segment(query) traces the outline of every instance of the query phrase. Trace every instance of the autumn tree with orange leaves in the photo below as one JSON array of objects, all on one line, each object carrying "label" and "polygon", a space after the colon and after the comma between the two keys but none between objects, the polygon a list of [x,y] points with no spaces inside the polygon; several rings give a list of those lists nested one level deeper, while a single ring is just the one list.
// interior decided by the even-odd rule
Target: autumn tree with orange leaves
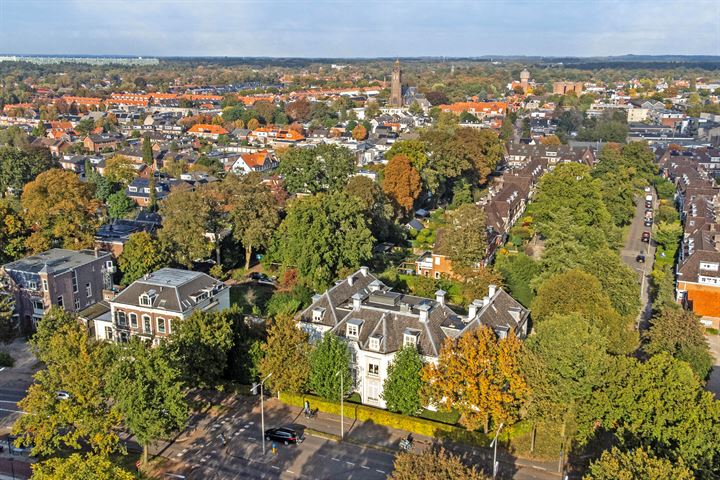
[{"label": "autumn tree with orange leaves", "polygon": [[462,422],[468,429],[475,430],[482,427],[486,434],[489,430],[490,420],[495,424],[502,422],[510,424],[518,420],[520,410],[528,393],[528,388],[525,380],[521,373],[520,361],[522,345],[512,331],[505,339],[499,339],[490,327],[482,326],[463,335],[458,339],[447,339],[440,352],[438,364],[427,364],[423,369],[422,376],[424,383],[422,394],[424,402],[433,404],[443,411],[455,409],[462,414]]},{"label": "autumn tree with orange leaves", "polygon": [[396,211],[400,215],[406,215],[412,210],[414,203],[420,195],[422,188],[422,183],[420,175],[417,170],[413,167],[408,157],[404,155],[395,155],[389,162],[384,171],[384,177],[382,186],[384,191],[394,206]]},{"label": "autumn tree with orange leaves", "polygon": [[352,136],[356,141],[360,141],[365,139],[367,136],[367,131],[365,127],[361,124],[359,124],[353,128],[352,132]]}]

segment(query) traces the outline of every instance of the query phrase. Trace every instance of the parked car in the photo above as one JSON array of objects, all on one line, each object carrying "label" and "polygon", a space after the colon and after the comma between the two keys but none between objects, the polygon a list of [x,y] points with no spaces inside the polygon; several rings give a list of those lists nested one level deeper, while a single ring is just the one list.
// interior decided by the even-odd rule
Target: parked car
[{"label": "parked car", "polygon": [[644,242],[649,242],[650,240],[650,232],[646,231],[645,230],[642,234],[641,240]]},{"label": "parked car", "polygon": [[644,190],[646,193],[650,193],[651,191],[651,187],[647,186],[644,189]]},{"label": "parked car", "polygon": [[641,263],[645,263],[645,255],[641,253],[636,256],[636,262]]},{"label": "parked car", "polygon": [[651,227],[653,223],[653,221],[652,217],[650,218],[646,218],[644,222],[644,226],[647,227]]},{"label": "parked car", "polygon": [[281,427],[277,428],[272,428],[265,431],[265,440],[268,441],[272,440],[273,441],[281,442],[285,445],[289,445],[290,443],[299,444],[304,441],[304,435],[292,429],[285,427]]},{"label": "parked car", "polygon": [[653,205],[652,206],[652,202],[646,201],[645,204],[645,208],[647,209],[651,209]]}]

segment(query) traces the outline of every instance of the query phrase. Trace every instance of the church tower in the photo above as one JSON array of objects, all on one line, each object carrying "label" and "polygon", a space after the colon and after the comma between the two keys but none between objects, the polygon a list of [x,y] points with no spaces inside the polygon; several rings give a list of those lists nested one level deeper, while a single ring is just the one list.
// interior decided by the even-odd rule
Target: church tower
[{"label": "church tower", "polygon": [[402,107],[403,103],[402,96],[402,74],[400,66],[399,59],[395,63],[392,73],[391,92],[389,101],[389,105],[395,107]]},{"label": "church tower", "polygon": [[520,74],[520,85],[523,90],[523,92],[527,93],[529,86],[530,73],[527,69],[523,69]]}]

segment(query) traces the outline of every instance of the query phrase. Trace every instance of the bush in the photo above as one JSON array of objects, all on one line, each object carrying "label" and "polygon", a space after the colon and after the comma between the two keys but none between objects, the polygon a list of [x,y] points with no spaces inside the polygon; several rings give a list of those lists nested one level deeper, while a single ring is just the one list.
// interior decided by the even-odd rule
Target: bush
[{"label": "bush", "polygon": [[[415,417],[407,416],[364,405],[351,404],[345,403],[344,408],[344,415],[348,420],[366,421],[396,429],[412,432],[416,434],[484,447],[489,445],[491,438],[481,432],[466,430],[460,427]],[[311,408],[317,408],[322,412],[336,415],[340,415],[340,407],[339,403],[328,401],[314,395],[299,395],[282,392],[279,397],[284,403],[302,408],[306,399],[309,403]],[[511,428],[505,431],[503,436],[510,439],[515,433],[515,429]]]},{"label": "bush", "polygon": [[295,298],[293,294],[288,292],[278,292],[273,294],[266,306],[266,315],[273,318],[279,315],[292,315],[301,307],[301,301]]},{"label": "bush", "polygon": [[0,367],[13,367],[15,362],[14,358],[7,352],[5,351],[0,351]]}]

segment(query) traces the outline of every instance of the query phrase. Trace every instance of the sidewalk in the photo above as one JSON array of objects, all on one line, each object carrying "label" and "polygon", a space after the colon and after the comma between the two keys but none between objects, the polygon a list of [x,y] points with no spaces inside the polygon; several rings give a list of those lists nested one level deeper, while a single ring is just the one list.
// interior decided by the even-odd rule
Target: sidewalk
[{"label": "sidewalk", "polygon": [[[381,450],[394,454],[400,451],[399,444],[402,439],[407,437],[410,432],[368,422],[361,422],[345,418],[344,423],[344,442]],[[340,436],[340,416],[319,412],[315,418],[306,419],[301,408],[288,405],[274,398],[265,401],[265,414],[282,409],[293,413],[286,415],[287,423],[302,425],[313,430],[324,433],[336,438]],[[474,464],[490,469],[492,465],[492,449],[472,446],[436,439],[413,433],[415,452],[422,452],[434,446],[441,446],[447,450]],[[531,468],[561,477],[557,470],[557,461],[541,461],[518,458],[499,448],[497,454],[497,458],[500,463],[518,468],[522,467]]]}]

